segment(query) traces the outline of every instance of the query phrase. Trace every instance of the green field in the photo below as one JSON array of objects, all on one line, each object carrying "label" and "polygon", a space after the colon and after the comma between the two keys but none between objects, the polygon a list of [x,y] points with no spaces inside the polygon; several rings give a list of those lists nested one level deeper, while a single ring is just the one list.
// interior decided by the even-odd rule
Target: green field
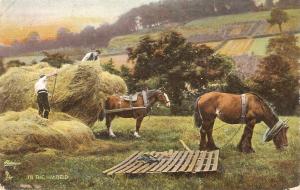
[{"label": "green field", "polygon": [[[111,39],[107,48],[120,51],[127,47],[136,45],[141,37],[147,34],[151,36],[156,37],[162,32],[170,30],[174,30],[179,32],[183,34],[187,38],[193,35],[203,33],[207,33],[216,32],[221,29],[224,25],[250,21],[267,20],[270,16],[270,11],[262,11],[260,12],[255,12],[221,16],[214,17],[210,17],[199,19],[189,22],[185,24],[180,24],[176,26],[163,28],[157,31],[153,32],[149,32],[145,31],[117,37]],[[300,9],[291,9],[285,11],[289,14],[289,19],[288,23],[283,24],[283,31],[300,30]],[[277,25],[269,28],[267,32],[279,32]]]},{"label": "green field", "polygon": [[259,38],[255,39],[250,49],[249,50],[250,53],[254,53],[255,55],[259,55],[263,56],[266,55],[267,48],[268,42],[269,44],[269,39],[273,38],[271,37],[267,37],[265,38]]},{"label": "green field", "polygon": [[[300,121],[299,117],[289,117],[289,122],[290,128],[288,134],[289,142],[289,146],[287,151],[280,152],[275,149],[273,143],[263,143],[261,134],[265,131],[266,127],[262,125],[257,125],[253,138],[253,146],[256,151],[254,154],[243,154],[236,151],[235,147],[241,136],[242,130],[239,131],[238,135],[229,142],[230,138],[240,127],[240,125],[231,126],[227,125],[214,132],[215,142],[220,148],[220,172],[199,176],[187,175],[179,175],[157,174],[138,176],[124,176],[108,177],[101,172],[109,168],[123,160],[135,151],[163,151],[171,149],[176,150],[183,150],[183,146],[178,142],[181,138],[191,149],[197,149],[199,141],[197,129],[193,127],[193,121],[192,117],[166,117],[152,116],[150,119],[146,118],[141,129],[142,138],[138,139],[134,139],[132,133],[134,129],[134,120],[128,119],[117,119],[113,123],[115,133],[118,137],[115,139],[108,138],[104,126],[104,122],[95,124],[93,130],[100,133],[98,141],[98,146],[90,147],[86,151],[66,152],[50,150],[39,153],[33,153],[22,155],[9,155],[11,156],[0,155],[1,160],[8,159],[21,162],[21,166],[18,167],[16,172],[12,174],[14,178],[10,182],[12,189],[16,189],[21,184],[39,185],[44,189],[140,189],[151,189],[155,190],[160,189],[169,190],[194,189],[226,189],[230,190],[237,189],[270,189],[274,190],[297,186],[299,181],[299,131],[298,126]],[[28,175],[40,176],[47,175],[59,175],[67,175],[68,179],[55,180],[35,179],[31,180],[27,179]],[[216,125],[221,127],[222,123],[218,121]],[[111,148],[106,147],[110,144]],[[228,141],[228,145],[224,146]]]}]

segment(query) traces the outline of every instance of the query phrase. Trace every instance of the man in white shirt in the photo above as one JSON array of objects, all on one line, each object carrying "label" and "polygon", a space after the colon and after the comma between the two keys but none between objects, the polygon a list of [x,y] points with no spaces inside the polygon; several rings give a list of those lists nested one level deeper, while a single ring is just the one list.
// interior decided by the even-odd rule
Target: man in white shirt
[{"label": "man in white shirt", "polygon": [[94,61],[98,60],[101,53],[101,51],[99,50],[95,50],[97,51],[93,51],[86,54],[82,60],[83,61]]},{"label": "man in white shirt", "polygon": [[37,82],[35,84],[35,91],[37,95],[37,101],[38,105],[39,113],[40,116],[45,118],[48,119],[49,111],[50,113],[50,108],[48,98],[47,81],[48,77],[55,76],[57,75],[56,71],[55,73],[48,75],[41,75]]}]

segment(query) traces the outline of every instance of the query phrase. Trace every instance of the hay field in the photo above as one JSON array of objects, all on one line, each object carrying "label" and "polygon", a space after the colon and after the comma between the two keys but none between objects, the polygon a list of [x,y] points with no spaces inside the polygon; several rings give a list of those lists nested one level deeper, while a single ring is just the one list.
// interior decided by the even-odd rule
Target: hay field
[{"label": "hay field", "polygon": [[238,40],[231,40],[226,43],[218,52],[218,53],[227,55],[231,56],[235,55],[239,55],[243,54],[248,51],[252,44],[254,40],[252,39],[242,39]]},{"label": "hay field", "polygon": [[[223,147],[237,130],[239,129],[239,125],[229,126],[225,126],[218,130],[214,131],[215,142],[220,148],[220,162],[222,169],[219,173],[199,176],[177,175],[158,174],[137,176],[135,177],[116,176],[115,178],[108,177],[102,174],[103,171],[120,162],[137,150],[142,151],[162,151],[171,149],[176,150],[184,150],[179,141],[181,138],[191,149],[197,149],[199,141],[198,130],[193,127],[193,121],[192,117],[166,117],[152,116],[149,120],[146,118],[142,125],[141,131],[142,139],[134,139],[132,134],[134,130],[134,120],[128,119],[116,119],[113,123],[113,127],[114,131],[118,137],[115,139],[108,139],[104,122],[95,124],[93,128],[94,132],[99,132],[98,140],[114,145],[114,147],[105,151],[91,151],[71,153],[67,154],[61,151],[47,151],[43,153],[23,155],[0,156],[2,160],[8,159],[21,162],[22,164],[13,175],[14,177],[10,184],[15,189],[22,184],[35,184],[39,185],[44,189],[112,189],[116,190],[147,189],[153,190],[162,189],[167,190],[200,189],[214,190],[218,189],[227,190],[240,189],[255,190],[260,189],[269,190],[281,190],[298,185],[299,179],[299,133],[298,126],[300,121],[300,117],[289,117],[289,122],[290,128],[288,132],[289,144],[288,150],[283,152],[278,152],[274,147],[273,143],[263,143],[261,134],[265,132],[266,127],[259,125],[255,128],[255,132],[253,136],[253,146],[256,153],[247,155],[237,152],[235,148],[242,134],[242,130],[240,130],[234,139],[227,146]],[[35,175],[39,176],[48,175],[67,175],[68,179],[28,179],[27,175]],[[223,124],[218,120],[215,127],[219,127]]]}]

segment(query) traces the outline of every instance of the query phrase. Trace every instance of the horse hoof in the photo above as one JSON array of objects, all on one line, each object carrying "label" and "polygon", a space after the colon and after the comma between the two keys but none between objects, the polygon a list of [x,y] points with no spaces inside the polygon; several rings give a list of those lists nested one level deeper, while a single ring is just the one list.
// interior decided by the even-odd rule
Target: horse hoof
[{"label": "horse hoof", "polygon": [[134,136],[137,138],[138,138],[142,137],[136,132],[134,132]]},{"label": "horse hoof", "polygon": [[114,138],[116,138],[116,135],[114,134],[109,134],[109,137]]},{"label": "horse hoof", "polygon": [[199,146],[199,150],[201,150],[202,151],[207,149],[207,147],[205,146]]},{"label": "horse hoof", "polygon": [[249,148],[245,148],[240,152],[247,153],[245,154],[255,153],[255,151],[253,149]]},{"label": "horse hoof", "polygon": [[219,150],[219,147],[215,146],[210,146],[209,145],[208,150]]}]

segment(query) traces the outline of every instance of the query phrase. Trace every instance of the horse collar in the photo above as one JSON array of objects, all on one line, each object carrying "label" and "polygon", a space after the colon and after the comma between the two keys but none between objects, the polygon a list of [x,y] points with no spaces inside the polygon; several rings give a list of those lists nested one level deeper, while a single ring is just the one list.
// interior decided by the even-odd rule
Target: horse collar
[{"label": "horse collar", "polygon": [[246,119],[247,107],[247,100],[248,102],[246,94],[242,94],[241,97],[241,121],[242,123],[246,123]]}]

